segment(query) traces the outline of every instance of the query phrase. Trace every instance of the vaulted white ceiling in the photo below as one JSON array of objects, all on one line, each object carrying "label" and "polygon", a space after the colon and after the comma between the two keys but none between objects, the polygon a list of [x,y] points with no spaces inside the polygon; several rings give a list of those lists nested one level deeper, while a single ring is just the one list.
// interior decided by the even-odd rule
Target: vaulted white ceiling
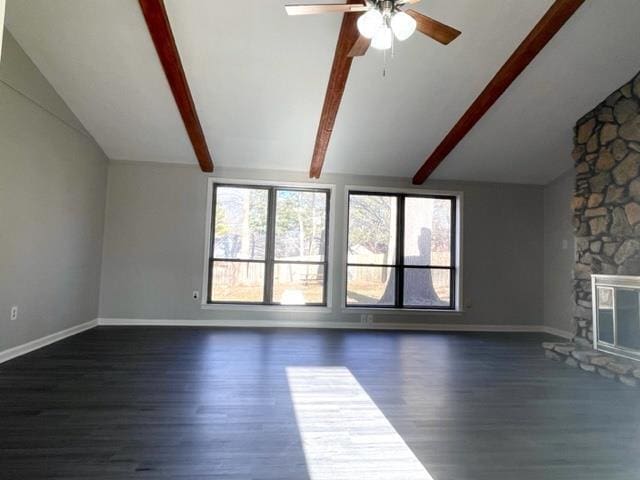
[{"label": "vaulted white ceiling", "polygon": [[[204,0],[164,0],[201,122],[216,166],[308,170],[341,18],[337,15],[287,17],[283,7],[287,0],[245,0],[240,3]],[[324,172],[411,177],[548,8],[553,0],[423,0],[415,9],[462,30],[463,34],[446,48],[418,34],[397,46],[394,58],[387,58],[387,75],[383,78],[384,55],[374,50],[354,62],[327,155]],[[11,32],[108,155],[112,159],[189,163],[196,161],[136,0],[8,0],[6,24]],[[635,74],[640,66],[637,50],[640,43],[640,11],[637,0],[588,0],[434,174],[434,178],[545,184],[570,167],[572,127],[576,119]]]}]

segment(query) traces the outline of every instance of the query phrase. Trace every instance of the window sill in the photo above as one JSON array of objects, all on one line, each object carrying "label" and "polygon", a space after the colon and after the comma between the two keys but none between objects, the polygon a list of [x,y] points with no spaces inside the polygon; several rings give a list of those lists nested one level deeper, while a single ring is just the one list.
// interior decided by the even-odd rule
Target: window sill
[{"label": "window sill", "polygon": [[274,312],[298,312],[321,313],[327,314],[332,313],[332,308],[329,306],[315,306],[293,305],[257,305],[225,304],[213,304],[203,303],[201,306],[201,310],[226,311],[251,311]]},{"label": "window sill", "polygon": [[[313,306],[291,305],[252,305],[230,304],[206,304],[201,304],[201,310],[222,311],[242,311],[275,312],[314,313],[330,314],[334,311],[331,306]],[[342,307],[339,311],[343,314],[362,314],[383,315],[387,314],[402,315],[429,315],[460,316],[464,314],[464,310],[422,309],[375,308],[367,307]]]},{"label": "window sill", "polygon": [[452,310],[446,309],[431,309],[425,308],[421,309],[403,308],[386,308],[382,307],[378,308],[373,307],[342,307],[342,314],[354,313],[378,315],[391,314],[425,315],[426,314],[431,315],[436,314],[450,316],[462,316],[466,311],[459,309]]}]

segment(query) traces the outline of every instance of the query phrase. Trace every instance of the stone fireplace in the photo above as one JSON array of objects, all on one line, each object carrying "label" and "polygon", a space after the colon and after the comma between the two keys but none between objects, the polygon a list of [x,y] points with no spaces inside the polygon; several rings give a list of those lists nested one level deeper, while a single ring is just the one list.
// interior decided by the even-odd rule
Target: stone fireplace
[{"label": "stone fireplace", "polygon": [[573,219],[576,247],[576,261],[574,270],[575,318],[578,337],[587,340],[590,345],[593,340],[591,274],[624,275],[640,275],[640,73],[634,79],[612,94],[603,102],[577,122],[574,139],[575,145],[573,153],[576,175],[573,205]]},{"label": "stone fireplace", "polygon": [[576,123],[573,156],[575,163],[575,187],[572,207],[576,254],[574,270],[574,308],[575,338],[570,344],[545,344],[547,356],[590,371],[597,371],[605,376],[615,377],[630,385],[638,385],[640,377],[640,364],[616,358],[591,350],[594,340],[592,293],[592,275],[615,275],[640,276],[640,74],[616,91]]}]

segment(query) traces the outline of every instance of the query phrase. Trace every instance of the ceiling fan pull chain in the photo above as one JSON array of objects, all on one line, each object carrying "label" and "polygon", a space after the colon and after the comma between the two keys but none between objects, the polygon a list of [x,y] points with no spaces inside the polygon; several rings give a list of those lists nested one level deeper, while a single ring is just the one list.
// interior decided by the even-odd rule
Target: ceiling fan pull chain
[{"label": "ceiling fan pull chain", "polygon": [[391,50],[391,59],[393,59],[395,55],[395,35],[392,35]]},{"label": "ceiling fan pull chain", "polygon": [[383,52],[383,69],[382,74],[383,78],[386,77],[387,67],[387,52],[385,49]]},{"label": "ceiling fan pull chain", "polygon": [[[383,53],[384,62],[383,69],[383,77],[387,77],[386,76],[388,69],[388,60],[387,51],[389,50],[384,50]],[[394,57],[395,47],[395,43],[393,39],[392,40],[390,52],[390,58],[393,59]]]}]

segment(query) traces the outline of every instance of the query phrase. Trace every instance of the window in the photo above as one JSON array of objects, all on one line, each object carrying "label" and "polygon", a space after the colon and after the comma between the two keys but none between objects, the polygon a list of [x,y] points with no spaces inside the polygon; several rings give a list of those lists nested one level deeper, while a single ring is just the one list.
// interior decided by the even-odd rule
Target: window
[{"label": "window", "polygon": [[346,307],[455,309],[456,261],[456,197],[427,195],[350,191],[348,197],[348,229],[346,279]]},{"label": "window", "polygon": [[213,184],[212,235],[209,263],[208,303],[284,305],[312,305],[323,306],[327,304],[327,238],[330,192],[325,189],[312,189],[266,186]]}]

